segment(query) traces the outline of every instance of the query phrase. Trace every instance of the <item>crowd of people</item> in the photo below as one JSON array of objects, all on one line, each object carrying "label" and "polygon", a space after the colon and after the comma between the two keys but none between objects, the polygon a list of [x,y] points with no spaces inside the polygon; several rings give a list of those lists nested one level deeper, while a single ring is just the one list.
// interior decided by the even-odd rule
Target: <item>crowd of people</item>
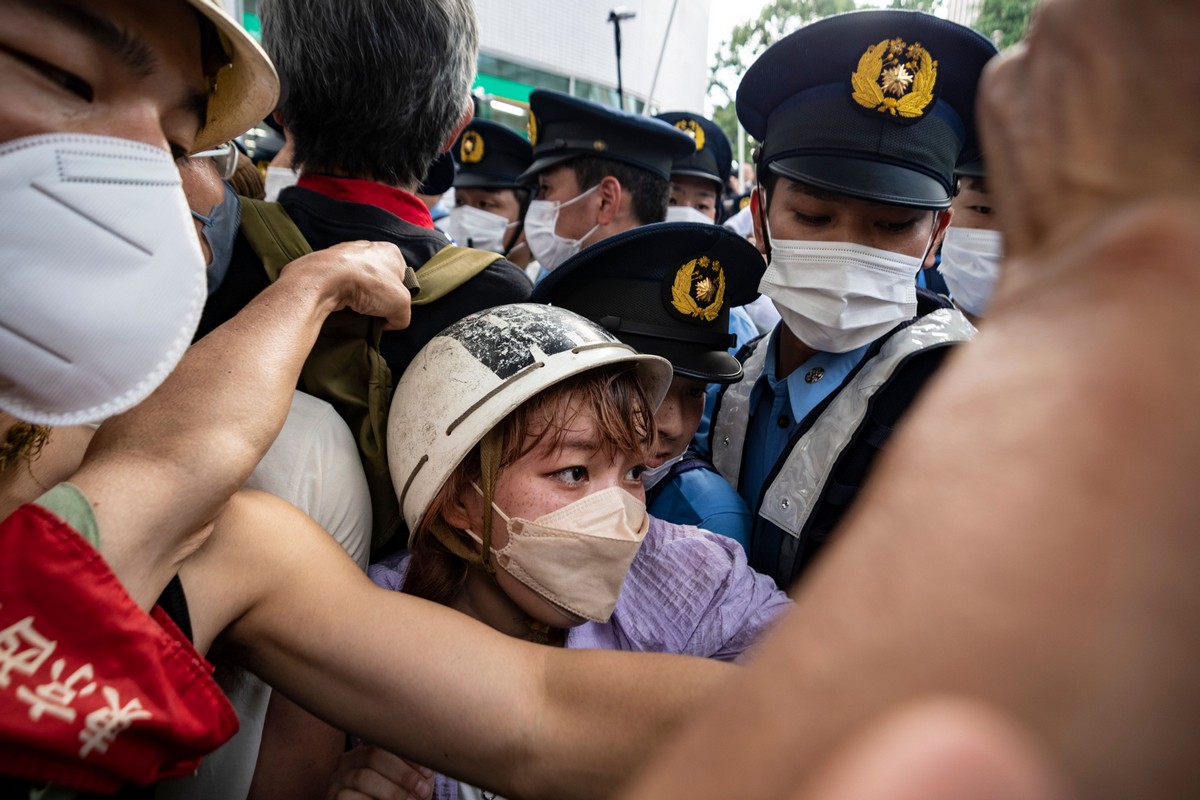
[{"label": "crowd of people", "polygon": [[[736,113],[758,144],[751,164],[736,165],[722,128],[693,110],[641,117],[546,88],[532,91],[525,134],[474,114],[479,31],[472,0],[261,0],[262,45],[211,0],[0,0],[0,641],[0,797],[190,798],[796,797],[811,800],[1192,797],[1200,779],[1189,750],[1200,737],[1200,695],[1190,669],[1200,634],[1200,593],[1188,588],[1200,515],[1188,478],[1200,465],[1200,439],[1188,422],[1200,397],[1190,313],[1200,293],[1200,134],[1194,119],[1200,88],[1189,36],[1200,14],[1192,1],[1044,0],[1026,43],[1004,55],[976,31],[926,13],[886,9],[827,16],[774,43],[742,75]],[[264,176],[234,141],[265,119],[286,143]],[[735,167],[753,184],[744,196],[730,190]]]}]

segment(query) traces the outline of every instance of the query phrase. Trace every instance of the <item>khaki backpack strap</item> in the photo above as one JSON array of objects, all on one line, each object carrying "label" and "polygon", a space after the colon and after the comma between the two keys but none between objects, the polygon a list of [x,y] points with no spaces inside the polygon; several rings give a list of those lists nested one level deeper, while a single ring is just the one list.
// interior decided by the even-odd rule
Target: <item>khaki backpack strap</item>
[{"label": "khaki backpack strap", "polygon": [[413,307],[428,304],[445,296],[480,273],[490,265],[502,259],[501,255],[493,252],[463,247],[448,245],[437,253],[415,272],[420,284],[420,291],[412,300]]},{"label": "khaki backpack strap", "polygon": [[242,197],[241,202],[241,217],[240,230],[260,259],[271,283],[278,280],[281,270],[290,262],[313,251],[303,235],[282,206],[278,203],[257,200]]}]

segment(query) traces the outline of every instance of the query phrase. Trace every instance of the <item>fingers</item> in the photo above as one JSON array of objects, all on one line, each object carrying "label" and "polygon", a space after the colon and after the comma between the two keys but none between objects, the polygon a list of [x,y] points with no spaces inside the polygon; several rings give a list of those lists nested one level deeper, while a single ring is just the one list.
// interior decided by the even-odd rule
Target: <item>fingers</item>
[{"label": "fingers", "polygon": [[1057,778],[1051,774],[1043,757],[1027,736],[1000,714],[982,705],[958,699],[929,699],[885,714],[883,718],[866,726],[794,800],[1061,800],[1067,796]]},{"label": "fingers", "polygon": [[331,800],[362,800],[367,797],[376,800],[425,800],[433,795],[433,772],[426,768],[415,765],[394,754],[375,746],[360,746],[346,753],[339,759],[338,768],[330,780],[327,796]]}]

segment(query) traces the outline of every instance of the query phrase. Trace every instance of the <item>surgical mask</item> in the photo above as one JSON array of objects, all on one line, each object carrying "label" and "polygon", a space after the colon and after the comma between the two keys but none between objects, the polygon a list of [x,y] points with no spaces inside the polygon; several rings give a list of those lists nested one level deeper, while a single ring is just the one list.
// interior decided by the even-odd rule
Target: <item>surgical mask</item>
[{"label": "surgical mask", "polygon": [[[518,581],[564,612],[578,619],[604,623],[611,618],[630,566],[648,532],[649,518],[644,503],[620,487],[612,487],[593,493],[532,521],[509,517],[493,502],[492,507],[507,524],[508,544],[494,552],[498,566]],[[466,532],[482,545],[482,540],[470,530]]]},{"label": "surgical mask", "polygon": [[642,474],[643,485],[647,491],[653,488],[667,476],[674,465],[680,461],[687,452],[686,449],[678,455],[666,461],[662,464],[656,467],[645,469]]},{"label": "surgical mask", "polygon": [[52,426],[84,424],[123,412],[143,400],[167,377],[191,342],[206,299],[204,262],[175,165],[169,153],[138,142],[92,135],[56,134],[23,138],[0,145],[0,313],[0,407],[22,420]]},{"label": "surgical mask", "polygon": [[941,253],[941,259],[938,269],[944,278],[954,300],[963,310],[977,317],[983,317],[987,311],[999,273],[999,265],[1003,255],[1003,235],[998,231],[981,229],[959,228],[951,225],[947,230]]},{"label": "surgical mask", "polygon": [[459,245],[500,253],[505,252],[504,242],[509,230],[517,224],[502,216],[468,205],[460,205],[452,209],[449,215],[448,233]]},{"label": "surgical mask", "polygon": [[690,206],[678,205],[667,207],[665,221],[670,222],[682,222],[706,224],[714,224],[714,221],[698,210]]},{"label": "surgical mask", "polygon": [[525,228],[526,238],[534,258],[549,272],[577,253],[582,247],[582,242],[592,235],[600,226],[596,225],[583,236],[578,239],[569,239],[556,234],[556,224],[561,208],[574,204],[599,189],[599,184],[566,202],[536,200],[531,202],[525,218]]},{"label": "surgical mask", "polygon": [[281,191],[297,184],[299,176],[298,172],[290,168],[269,166],[267,168],[264,188],[266,201],[276,202]]},{"label": "surgical mask", "polygon": [[[791,332],[802,342],[817,351],[836,353],[850,352],[874,341],[903,321],[913,318],[917,311],[915,279],[926,255],[912,257],[859,244],[777,239],[770,234],[769,221],[765,221],[771,256],[758,290],[770,298]],[[925,251],[931,246],[937,223],[936,216]]]},{"label": "surgical mask", "polygon": [[192,210],[191,215],[202,224],[201,232],[208,244],[213,258],[206,267],[207,291],[209,297],[217,290],[224,279],[232,259],[233,250],[240,224],[241,205],[238,196],[228,184],[224,184],[224,195],[222,201],[215,205],[207,216]]}]

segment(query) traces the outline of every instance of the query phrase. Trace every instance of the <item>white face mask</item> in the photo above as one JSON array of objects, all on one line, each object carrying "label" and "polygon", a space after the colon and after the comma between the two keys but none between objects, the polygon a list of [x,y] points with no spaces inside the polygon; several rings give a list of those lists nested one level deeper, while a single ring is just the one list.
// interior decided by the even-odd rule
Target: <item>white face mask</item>
[{"label": "white face mask", "polygon": [[452,209],[449,215],[448,234],[460,245],[504,254],[504,241],[510,228],[515,227],[516,222],[509,222],[505,217],[467,205],[460,205]]},{"label": "white face mask", "polygon": [[714,224],[714,221],[698,210],[690,206],[676,205],[667,207],[665,221],[670,222],[683,222],[707,224]]},{"label": "white face mask", "polygon": [[642,475],[643,485],[647,491],[653,488],[666,477],[674,465],[680,461],[688,451],[686,449],[678,455],[666,461],[657,467],[647,468],[643,471]]},{"label": "white face mask", "polygon": [[[506,523],[509,539],[505,547],[494,551],[498,566],[518,581],[567,614],[578,619],[604,623],[610,619],[630,566],[648,532],[649,520],[644,503],[620,487],[611,487],[591,494],[532,521],[508,517],[494,502],[492,506]],[[467,531],[478,544],[483,542],[474,532]]]},{"label": "white face mask", "polygon": [[917,310],[915,281],[925,257],[912,257],[859,244],[776,239],[769,234],[771,259],[759,287],[761,293],[770,297],[788,328],[801,342],[820,352],[842,353],[851,351],[876,340],[901,322],[913,318]]},{"label": "white face mask", "polygon": [[167,377],[191,342],[206,299],[205,267],[176,166],[168,153],[141,143],[93,135],[41,135],[0,144],[0,313],[0,408],[27,422],[46,425],[76,425],[116,415],[139,403]]},{"label": "white face mask", "polygon": [[533,256],[546,271],[551,271],[582,249],[582,243],[600,227],[598,223],[579,239],[569,239],[559,236],[556,232],[556,225],[560,209],[573,204],[599,189],[598,185],[565,202],[535,200],[531,202],[525,218],[525,235]]},{"label": "white face mask", "polygon": [[977,317],[983,317],[987,311],[999,273],[999,267],[1003,254],[1003,235],[998,231],[981,229],[959,228],[952,225],[948,228],[942,248],[939,270],[944,278],[955,302],[967,312]]},{"label": "white face mask", "polygon": [[265,200],[272,202],[277,201],[281,191],[298,183],[299,173],[291,168],[268,166],[265,181]]}]

